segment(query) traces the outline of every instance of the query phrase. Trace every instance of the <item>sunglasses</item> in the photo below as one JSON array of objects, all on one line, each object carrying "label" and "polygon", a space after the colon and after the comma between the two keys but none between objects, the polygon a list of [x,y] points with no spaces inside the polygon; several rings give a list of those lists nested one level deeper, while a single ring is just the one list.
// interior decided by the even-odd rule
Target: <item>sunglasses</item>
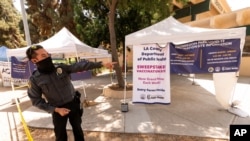
[{"label": "sunglasses", "polygon": [[37,49],[37,45],[33,45],[29,47],[32,49]]}]

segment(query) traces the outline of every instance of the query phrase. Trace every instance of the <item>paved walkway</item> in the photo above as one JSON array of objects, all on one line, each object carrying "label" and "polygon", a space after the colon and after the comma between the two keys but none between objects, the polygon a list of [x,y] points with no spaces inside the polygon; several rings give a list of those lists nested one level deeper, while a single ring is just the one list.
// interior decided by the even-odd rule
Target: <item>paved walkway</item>
[{"label": "paved walkway", "polygon": [[0,118],[1,116],[0,125],[0,141],[27,141],[27,140],[21,120],[20,115],[16,107],[15,100],[16,97],[21,98],[19,99],[23,101],[20,104],[24,109],[29,108],[26,103],[30,100],[28,98],[26,92],[26,90],[25,89],[17,90],[14,92],[13,93],[10,87],[0,87]]},{"label": "paved walkway", "polygon": [[[208,74],[205,75],[196,75],[195,81],[187,76],[171,75],[171,104],[167,105],[155,104],[136,104],[132,103],[130,98],[127,99],[129,106],[129,111],[125,113],[121,112],[121,103],[122,99],[107,98],[102,95],[102,88],[111,82],[111,79],[109,75],[96,77],[92,79],[86,80],[86,91],[88,100],[93,100],[99,104],[85,108],[83,119],[83,124],[82,124],[84,131],[90,131],[118,133],[138,133],[161,134],[186,135],[189,136],[208,137],[222,139],[229,139],[229,124],[250,124],[250,118],[241,118],[230,113],[224,109],[222,107],[215,99],[212,75]],[[45,128],[53,128],[50,115],[32,106],[23,111],[24,118],[30,127]],[[238,84],[244,84],[246,90],[250,90],[250,78],[240,77]],[[128,82],[132,82],[131,74],[127,76]],[[1,127],[6,123],[0,122]],[[4,113],[5,117],[10,113]],[[72,129],[69,125],[67,128]],[[196,85],[192,85],[194,81]]]}]

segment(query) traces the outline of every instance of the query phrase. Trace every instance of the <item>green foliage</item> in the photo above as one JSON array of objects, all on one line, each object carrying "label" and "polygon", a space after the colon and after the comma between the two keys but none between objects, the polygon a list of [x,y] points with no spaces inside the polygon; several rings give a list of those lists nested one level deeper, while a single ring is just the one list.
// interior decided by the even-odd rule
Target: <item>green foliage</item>
[{"label": "green foliage", "polygon": [[27,11],[30,17],[32,26],[35,27],[37,31],[43,40],[44,39],[48,38],[51,36],[62,28],[65,27],[69,29],[72,33],[76,35],[75,24],[73,19],[74,15],[74,11],[75,12],[73,7],[76,0],[30,0],[26,0],[28,8]]},{"label": "green foliage", "polygon": [[[131,0],[119,0],[116,11],[115,26],[116,37],[117,43],[117,47],[119,47],[119,44],[125,41],[124,37],[129,34],[136,31],[144,28],[162,20],[166,18],[172,14],[173,5],[172,4],[172,0],[135,0],[137,1]],[[82,40],[86,43],[92,46],[98,46],[102,42],[106,43],[110,43],[108,25],[108,19],[109,7],[108,2],[113,0],[79,0],[75,17],[75,21],[77,24],[76,28],[77,32]],[[184,4],[189,0],[178,0]],[[84,9],[87,14],[86,15],[82,14]]]},{"label": "green foliage", "polygon": [[[89,45],[97,47],[100,43],[109,44],[110,42],[108,15],[110,11],[108,2],[113,1],[111,0],[38,0],[26,0],[29,28],[32,43],[37,43],[48,38],[58,31],[63,27],[67,27],[70,31],[80,39]],[[135,0],[137,1],[129,0],[118,0],[118,4],[116,9],[115,28],[117,44],[123,43],[125,35],[141,29],[153,24],[171,15],[171,8],[172,10],[171,0]],[[13,6],[10,0],[1,0],[0,5],[1,13],[0,28],[1,33],[0,44],[13,48],[25,46],[28,44],[23,40],[24,36],[23,26],[20,15]],[[179,1],[186,2],[189,0],[176,0]],[[21,31],[23,34],[20,34]]]},{"label": "green foliage", "polygon": [[21,17],[13,5],[11,0],[1,0],[0,3],[0,34],[0,46],[5,46],[9,48],[17,48],[23,46],[24,46],[27,44],[24,40],[24,35],[20,33],[20,30],[19,25],[21,21]]},{"label": "green foliage", "polygon": [[91,46],[98,47],[101,41],[109,42],[109,33],[108,28],[107,15],[108,9],[102,3],[98,3],[101,1],[94,2],[96,1],[80,0],[78,4],[76,5],[75,6],[75,13],[76,11],[74,18],[76,24],[77,22],[76,29],[77,33],[80,35],[80,39],[84,41],[87,44]]}]

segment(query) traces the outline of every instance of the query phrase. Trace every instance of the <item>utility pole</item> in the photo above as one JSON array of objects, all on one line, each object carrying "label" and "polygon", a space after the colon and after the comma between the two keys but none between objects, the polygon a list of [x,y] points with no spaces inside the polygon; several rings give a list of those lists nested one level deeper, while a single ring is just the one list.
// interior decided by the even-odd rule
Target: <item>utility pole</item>
[{"label": "utility pole", "polygon": [[24,0],[20,0],[21,10],[23,22],[25,33],[25,38],[27,42],[28,46],[32,45],[31,44],[31,41],[30,36],[28,24],[27,20],[26,13],[24,5]]}]

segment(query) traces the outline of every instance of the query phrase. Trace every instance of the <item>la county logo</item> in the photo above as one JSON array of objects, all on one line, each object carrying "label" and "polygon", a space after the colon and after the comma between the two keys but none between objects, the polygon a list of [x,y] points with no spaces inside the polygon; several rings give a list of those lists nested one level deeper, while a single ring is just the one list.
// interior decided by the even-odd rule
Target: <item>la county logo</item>
[{"label": "la county logo", "polygon": [[214,70],[214,68],[213,67],[209,67],[208,70],[208,72],[213,72]]},{"label": "la county logo", "polygon": [[141,99],[145,99],[146,98],[145,94],[141,94],[140,97]]},{"label": "la county logo", "polygon": [[221,68],[219,67],[215,67],[215,71],[218,72],[220,72]]}]

